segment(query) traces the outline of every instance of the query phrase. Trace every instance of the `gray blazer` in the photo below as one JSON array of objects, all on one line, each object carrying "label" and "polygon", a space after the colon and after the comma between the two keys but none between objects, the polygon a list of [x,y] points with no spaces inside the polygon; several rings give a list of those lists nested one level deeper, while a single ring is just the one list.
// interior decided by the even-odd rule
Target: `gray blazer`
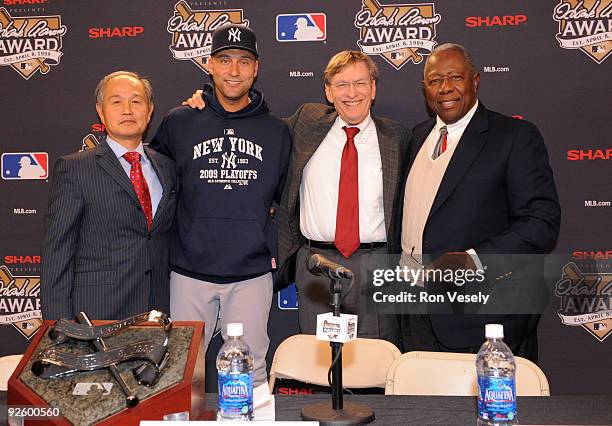
[{"label": "gray blazer", "polygon": [[[299,190],[302,178],[303,169],[328,133],[338,115],[334,108],[320,104],[307,103],[301,106],[293,116],[287,119],[293,142],[292,154],[279,212],[279,252],[280,270],[276,288],[282,288],[295,280],[295,255],[299,247],[305,242],[300,230],[299,207]],[[401,229],[395,229],[393,217],[398,213],[394,207],[396,197],[400,196],[401,172],[404,163],[407,159],[411,134],[410,130],[396,122],[385,118],[372,116],[377,131],[383,171],[383,202],[387,240],[390,252],[401,250],[400,239]]]},{"label": "gray blazer", "polygon": [[162,185],[163,194],[153,220],[151,232],[148,231],[146,221],[132,183],[111,148],[104,140],[97,148],[59,158],[55,164],[47,214],[45,218],[45,233],[42,247],[41,292],[43,319],[73,318],[77,312],[84,311],[93,319],[120,319],[155,308],[169,312],[169,245],[171,228],[176,206],[176,180],[174,163],[168,158],[145,147],[145,151]]}]

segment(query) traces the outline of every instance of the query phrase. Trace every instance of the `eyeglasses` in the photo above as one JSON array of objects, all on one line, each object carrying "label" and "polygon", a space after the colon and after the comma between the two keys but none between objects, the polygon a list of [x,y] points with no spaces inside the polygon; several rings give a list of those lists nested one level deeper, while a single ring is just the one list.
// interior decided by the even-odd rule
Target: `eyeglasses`
[{"label": "eyeglasses", "polygon": [[371,84],[371,80],[358,80],[351,82],[345,81],[341,81],[336,83],[330,84],[333,87],[338,91],[343,92],[348,91],[351,86],[354,86],[355,90],[359,91],[363,91],[369,88]]}]

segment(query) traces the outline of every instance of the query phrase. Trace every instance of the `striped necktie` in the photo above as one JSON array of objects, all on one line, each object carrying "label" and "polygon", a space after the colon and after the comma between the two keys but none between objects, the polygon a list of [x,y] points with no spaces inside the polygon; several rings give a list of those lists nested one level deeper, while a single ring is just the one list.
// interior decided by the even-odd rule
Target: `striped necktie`
[{"label": "striped necktie", "polygon": [[440,155],[446,151],[447,147],[447,136],[448,132],[446,126],[442,126],[439,130],[440,134],[439,138],[436,144],[432,155],[432,159],[437,159]]}]

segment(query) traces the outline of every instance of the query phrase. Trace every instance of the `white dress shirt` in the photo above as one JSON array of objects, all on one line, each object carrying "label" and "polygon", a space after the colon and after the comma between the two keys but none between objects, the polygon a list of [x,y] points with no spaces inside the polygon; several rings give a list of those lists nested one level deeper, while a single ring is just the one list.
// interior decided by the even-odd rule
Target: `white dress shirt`
[{"label": "white dress shirt", "polygon": [[[343,129],[347,124],[338,116],[328,133],[304,168],[300,188],[300,230],[306,238],[317,241],[334,242],[335,236],[338,195],[342,152],[347,139],[346,133]],[[386,241],[386,235],[384,218],[382,164],[376,127],[370,115],[363,122],[355,126],[361,130],[353,139],[358,153],[358,167],[359,231],[361,243]]]},{"label": "white dress shirt", "polygon": [[[133,150],[141,154],[141,166],[144,177],[147,183],[151,199],[152,209],[152,216],[154,217],[163,193],[163,189],[150,160],[145,153],[142,142],[141,142],[135,150]],[[108,136],[106,139],[109,146],[114,152],[127,175],[130,176],[131,167],[130,163],[122,156],[127,152],[131,152],[129,150]]]}]

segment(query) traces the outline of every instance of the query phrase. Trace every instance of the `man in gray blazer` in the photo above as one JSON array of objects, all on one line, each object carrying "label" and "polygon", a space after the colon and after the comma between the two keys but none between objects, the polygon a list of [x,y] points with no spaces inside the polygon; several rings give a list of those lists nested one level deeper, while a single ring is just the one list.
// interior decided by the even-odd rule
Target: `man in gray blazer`
[{"label": "man in gray blazer", "polygon": [[293,141],[292,155],[279,214],[279,248],[280,270],[277,288],[295,281],[298,291],[300,328],[303,333],[316,333],[316,314],[329,312],[329,279],[311,274],[305,266],[311,254],[320,254],[351,269],[356,274],[354,287],[345,294],[341,309],[342,313],[358,314],[358,336],[398,341],[398,329],[396,316],[365,313],[364,290],[360,284],[361,267],[364,263],[375,264],[383,253],[400,251],[399,239],[391,240],[392,236],[400,234],[390,229],[398,212],[393,209],[394,201],[400,192],[402,162],[407,155],[411,133],[407,128],[391,120],[371,115],[370,108],[375,98],[378,69],[368,56],[356,51],[342,51],[331,58],[324,73],[326,98],[334,107],[318,104],[303,104],[288,121]]},{"label": "man in gray blazer", "polygon": [[93,319],[120,319],[153,309],[169,312],[169,281],[168,262],[170,232],[175,211],[176,192],[175,169],[172,160],[142,145],[142,138],[153,111],[152,90],[150,82],[136,73],[120,70],[103,77],[96,90],[96,108],[108,136],[96,148],[59,158],[55,164],[42,249],[41,300],[44,319],[72,318],[80,311],[84,311]]},{"label": "man in gray blazer", "polygon": [[[358,314],[358,337],[383,338],[399,344],[399,329],[397,317],[390,315],[378,315],[366,312],[365,290],[360,284],[360,274],[363,264],[378,266],[386,253],[401,253],[400,230],[394,230],[396,214],[401,213],[401,206],[394,208],[396,198],[401,195],[401,171],[408,154],[411,131],[396,122],[369,114],[376,94],[377,66],[368,56],[356,51],[342,51],[332,57],[324,73],[326,98],[334,107],[321,104],[309,103],[300,106],[294,115],[286,119],[293,141],[292,153],[278,218],[279,234],[279,272],[275,285],[277,291],[296,281],[299,301],[298,308],[300,329],[304,333],[315,334],[317,314],[329,312],[329,279],[311,274],[305,266],[311,254],[322,254],[330,260],[348,267],[355,273],[355,286],[343,292],[342,313]],[[205,108],[200,90],[184,103],[194,108]]]}]

